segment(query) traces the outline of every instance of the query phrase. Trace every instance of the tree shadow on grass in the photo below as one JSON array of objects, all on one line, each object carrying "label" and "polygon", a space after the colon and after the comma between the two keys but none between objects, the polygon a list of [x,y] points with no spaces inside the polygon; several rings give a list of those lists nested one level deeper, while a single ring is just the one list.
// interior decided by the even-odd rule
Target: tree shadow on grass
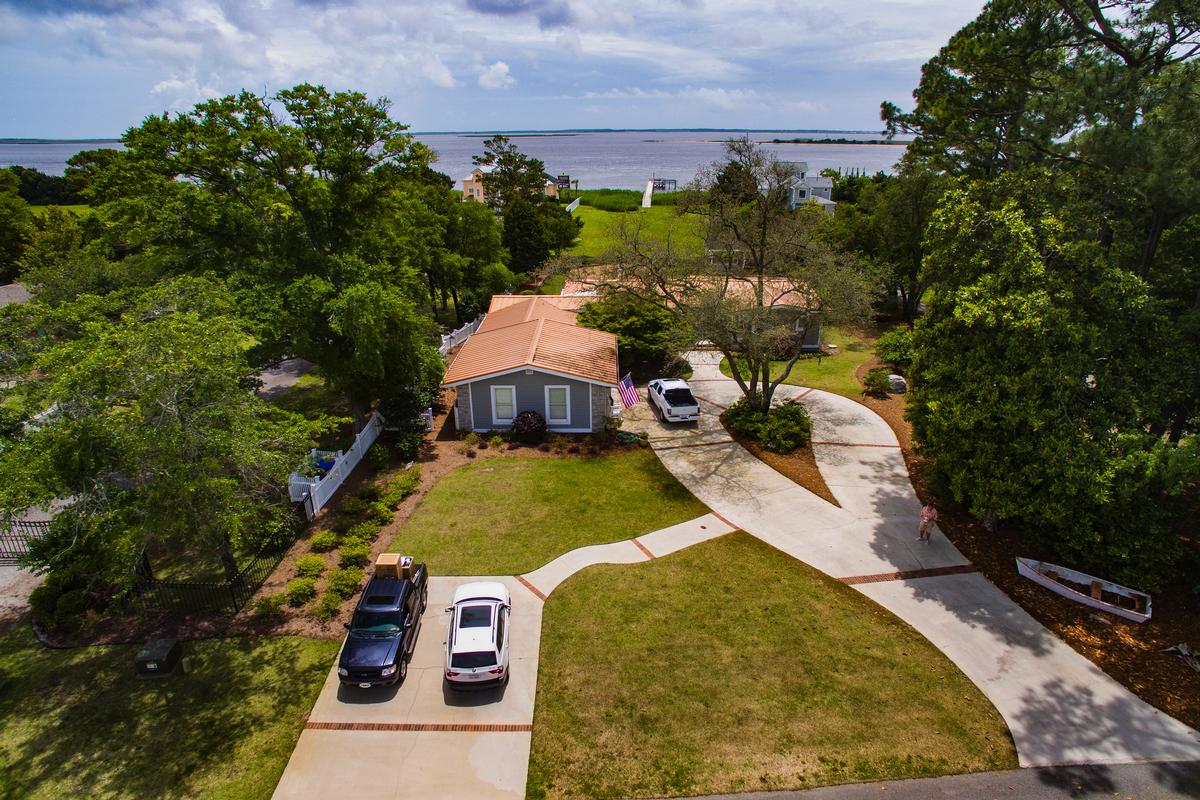
[{"label": "tree shadow on grass", "polygon": [[[40,651],[28,657],[0,704],[5,721],[33,730],[31,737],[8,749],[7,770],[21,794],[54,786],[52,794],[147,798],[171,798],[196,794],[196,783],[238,769],[258,777],[269,764],[246,764],[244,752],[235,763],[239,744],[290,717],[298,732],[315,686],[321,683],[329,666],[321,659],[297,659],[289,640],[224,639],[186,644],[184,649],[192,655],[193,671],[150,680],[136,678],[133,673],[134,646],[99,647],[67,652]],[[278,757],[280,770],[288,752],[270,753],[273,742],[258,740],[252,753],[264,758]]]}]

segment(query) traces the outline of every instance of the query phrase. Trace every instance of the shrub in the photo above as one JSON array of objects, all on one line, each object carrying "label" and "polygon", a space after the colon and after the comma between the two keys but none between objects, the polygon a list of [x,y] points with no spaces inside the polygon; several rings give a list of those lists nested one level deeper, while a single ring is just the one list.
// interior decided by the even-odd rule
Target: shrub
[{"label": "shrub", "polygon": [[913,358],[913,331],[907,327],[901,326],[888,331],[879,337],[875,345],[875,353],[883,361],[891,365],[897,373],[902,374],[911,363]]},{"label": "shrub", "polygon": [[385,503],[377,501],[371,505],[369,516],[370,521],[377,523],[381,526],[390,523],[394,517],[392,510]]},{"label": "shrub", "polygon": [[758,440],[765,418],[763,414],[752,407],[746,398],[742,397],[720,414],[721,421],[727,429],[736,434]]},{"label": "shrub", "polygon": [[811,421],[804,407],[794,400],[772,407],[769,413],[765,414],[752,408],[744,396],[721,414],[721,421],[731,432],[754,440],[773,452],[788,453],[808,442],[811,437]]},{"label": "shrub", "polygon": [[424,442],[424,434],[416,432],[406,432],[398,435],[395,445],[395,452],[403,461],[411,461],[416,459]]},{"label": "shrub", "polygon": [[338,534],[345,534],[350,528],[356,524],[354,517],[344,514],[338,514],[331,519],[329,523],[329,527]]},{"label": "shrub", "polygon": [[882,368],[874,368],[867,373],[863,380],[864,388],[864,393],[876,397],[885,397],[889,394],[890,388],[890,383],[888,379],[889,370]]},{"label": "shrub", "polygon": [[59,598],[64,593],[58,582],[49,579],[34,589],[29,596],[29,604],[36,617],[45,624],[49,625],[53,623],[55,611]]},{"label": "shrub", "polygon": [[325,560],[320,556],[313,554],[309,554],[300,557],[296,563],[296,572],[299,577],[308,578],[316,578],[325,570]]},{"label": "shrub", "polygon": [[520,440],[531,443],[541,441],[547,430],[546,420],[539,412],[528,410],[517,414],[513,422],[513,433]]},{"label": "shrub", "polygon": [[343,544],[347,541],[353,539],[361,540],[365,542],[371,542],[378,534],[380,529],[380,525],[372,521],[364,521],[353,526],[347,530],[341,539]]},{"label": "shrub", "polygon": [[360,497],[353,497],[345,500],[342,504],[341,509],[342,513],[347,515],[358,516],[364,513],[369,509],[371,501]]},{"label": "shrub", "polygon": [[334,617],[340,609],[344,598],[328,591],[322,595],[312,612],[312,616],[319,621],[324,622],[328,621]]},{"label": "shrub", "polygon": [[556,451],[560,452],[564,451],[570,444],[570,440],[565,436],[561,434],[553,434],[549,436],[548,444]]},{"label": "shrub", "polygon": [[472,431],[464,436],[462,440],[466,448],[474,448],[478,446],[481,441],[481,437],[479,433]]},{"label": "shrub", "polygon": [[322,530],[313,535],[309,541],[310,549],[314,552],[319,553],[328,552],[336,548],[338,544],[338,536],[336,532],[329,530]]},{"label": "shrub", "polygon": [[274,617],[280,614],[284,605],[287,601],[287,596],[283,593],[276,593],[262,596],[255,600],[252,607],[252,612],[255,616],[264,617]]},{"label": "shrub", "polygon": [[364,566],[368,563],[370,555],[370,549],[367,543],[351,542],[342,545],[339,551],[340,555],[339,561],[339,565],[344,568],[349,567],[360,567]]},{"label": "shrub", "polygon": [[493,434],[488,440],[489,446],[495,449],[499,449],[504,446],[505,442],[504,438],[498,434]]},{"label": "shrub", "polygon": [[390,508],[394,509],[407,497],[412,494],[419,488],[421,476],[421,469],[419,465],[414,465],[402,473],[391,482],[381,498],[381,502]]},{"label": "shrub", "polygon": [[299,607],[304,605],[312,599],[316,594],[316,578],[296,578],[287,584],[285,591],[286,598],[288,605],[295,607]]},{"label": "shrub", "polygon": [[507,443],[506,449],[511,451],[520,448],[520,443],[513,441]]},{"label": "shrub", "polygon": [[74,629],[78,626],[89,605],[89,595],[83,588],[76,588],[63,592],[58,598],[54,608],[53,627],[64,629]]},{"label": "shrub", "polygon": [[759,441],[767,449],[774,452],[786,454],[808,443],[811,437],[812,423],[804,407],[798,401],[792,400],[771,408],[759,430]]},{"label": "shrub", "polygon": [[487,450],[489,447],[489,443],[485,440],[480,442],[476,447],[480,450]]},{"label": "shrub", "polygon": [[361,568],[349,568],[337,569],[331,572],[328,579],[327,592],[343,599],[348,598],[357,591],[365,575]]},{"label": "shrub", "polygon": [[366,459],[371,466],[377,470],[384,468],[390,462],[390,456],[386,448],[382,443],[377,442],[368,449],[366,455]]},{"label": "shrub", "polygon": [[376,501],[380,499],[383,493],[383,487],[377,483],[370,483],[363,486],[357,491],[355,496],[360,499],[370,502]]},{"label": "shrub", "polygon": [[576,444],[571,444],[567,449],[568,454],[576,454],[580,453],[580,446]]},{"label": "shrub", "polygon": [[467,458],[472,459],[476,457],[477,453],[474,449],[467,449],[465,453]]}]

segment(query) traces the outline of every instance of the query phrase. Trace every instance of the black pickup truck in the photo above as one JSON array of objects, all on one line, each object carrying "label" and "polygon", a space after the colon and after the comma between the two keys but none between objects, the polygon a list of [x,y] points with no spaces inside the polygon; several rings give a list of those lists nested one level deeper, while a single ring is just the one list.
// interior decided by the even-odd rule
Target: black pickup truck
[{"label": "black pickup truck", "polygon": [[421,616],[427,605],[428,583],[426,566],[420,564],[415,566],[411,578],[372,577],[363,591],[351,621],[346,626],[349,631],[339,657],[338,674],[342,684],[366,688],[378,685],[391,685],[405,678],[421,624]]}]

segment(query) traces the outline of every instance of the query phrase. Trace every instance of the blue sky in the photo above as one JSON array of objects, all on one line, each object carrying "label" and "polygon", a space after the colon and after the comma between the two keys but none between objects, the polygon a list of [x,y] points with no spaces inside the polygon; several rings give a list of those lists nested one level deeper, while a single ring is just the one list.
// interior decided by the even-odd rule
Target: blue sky
[{"label": "blue sky", "polygon": [[898,2],[891,0],[641,0],[425,0],[0,0],[0,137],[114,137],[149,114],[186,109],[199,100],[240,90],[269,91],[306,81],[390,97],[394,116],[419,131],[513,129],[682,127],[877,129],[879,101],[887,99],[908,107],[924,61],[982,8],[982,0]]}]

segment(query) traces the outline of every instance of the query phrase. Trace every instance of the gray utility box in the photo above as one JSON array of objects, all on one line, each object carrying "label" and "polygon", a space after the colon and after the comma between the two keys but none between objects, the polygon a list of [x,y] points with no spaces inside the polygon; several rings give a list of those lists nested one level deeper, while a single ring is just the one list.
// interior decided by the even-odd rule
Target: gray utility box
[{"label": "gray utility box", "polygon": [[139,677],[158,677],[170,675],[178,666],[182,657],[182,645],[175,639],[154,639],[146,643],[138,652],[135,659],[135,674]]}]

